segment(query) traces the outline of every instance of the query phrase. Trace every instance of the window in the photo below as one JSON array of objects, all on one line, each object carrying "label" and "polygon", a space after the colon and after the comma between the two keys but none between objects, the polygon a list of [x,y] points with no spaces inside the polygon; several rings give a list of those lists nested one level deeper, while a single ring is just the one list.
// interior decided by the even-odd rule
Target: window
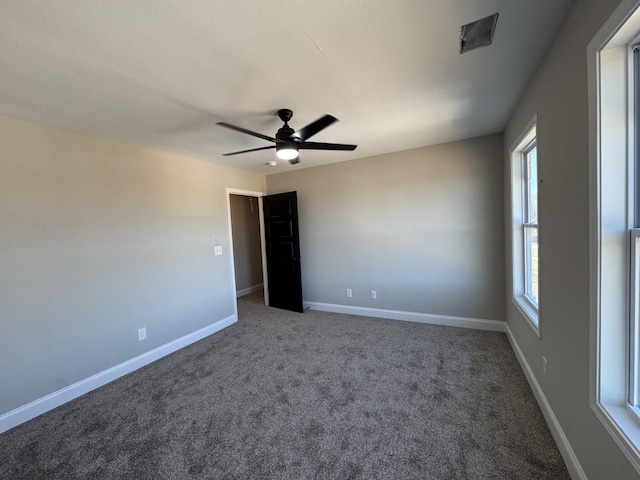
[{"label": "window", "polygon": [[525,297],[537,307],[538,305],[539,291],[538,263],[539,258],[538,253],[538,228],[537,177],[537,149],[535,139],[526,149],[523,153],[522,157],[524,162],[523,169],[525,174],[524,217],[524,243],[525,269]]},{"label": "window", "polygon": [[521,136],[510,150],[511,157],[512,257],[513,300],[535,331],[539,335],[538,317],[539,303],[539,273],[538,194],[538,149],[536,124],[538,120],[534,117]]},{"label": "window", "polygon": [[609,20],[588,46],[590,145],[591,286],[590,295],[592,341],[591,354],[591,399],[592,409],[635,467],[640,473],[640,148],[640,57],[635,48],[640,39],[640,0],[624,0]]}]

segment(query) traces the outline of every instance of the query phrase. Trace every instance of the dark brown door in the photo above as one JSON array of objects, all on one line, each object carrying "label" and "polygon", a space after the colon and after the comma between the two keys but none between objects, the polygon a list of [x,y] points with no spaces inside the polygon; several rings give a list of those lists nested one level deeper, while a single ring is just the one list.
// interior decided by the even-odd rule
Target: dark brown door
[{"label": "dark brown door", "polygon": [[298,312],[303,313],[298,217],[296,192],[264,196],[264,213],[266,245],[269,306]]}]

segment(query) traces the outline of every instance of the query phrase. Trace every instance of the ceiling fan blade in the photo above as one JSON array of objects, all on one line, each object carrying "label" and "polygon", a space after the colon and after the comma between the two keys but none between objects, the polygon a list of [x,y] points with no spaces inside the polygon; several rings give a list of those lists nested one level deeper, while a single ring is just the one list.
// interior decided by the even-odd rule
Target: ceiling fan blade
[{"label": "ceiling fan blade", "polygon": [[303,142],[307,139],[314,135],[328,126],[333,123],[337,121],[337,119],[330,115],[326,115],[311,123],[292,134],[289,138],[297,138]]},{"label": "ceiling fan blade", "polygon": [[299,144],[299,149],[324,150],[338,150],[351,151],[356,149],[358,145],[346,144],[327,143],[309,142],[303,142]]},{"label": "ceiling fan blade", "polygon": [[256,137],[269,141],[276,143],[282,143],[282,140],[276,139],[244,128],[240,127],[224,122],[219,122],[215,124],[229,129],[231,129],[243,133]]},{"label": "ceiling fan blade", "polygon": [[222,154],[224,156],[229,156],[246,153],[276,148],[276,145],[271,145],[273,146],[269,146],[251,149]]}]

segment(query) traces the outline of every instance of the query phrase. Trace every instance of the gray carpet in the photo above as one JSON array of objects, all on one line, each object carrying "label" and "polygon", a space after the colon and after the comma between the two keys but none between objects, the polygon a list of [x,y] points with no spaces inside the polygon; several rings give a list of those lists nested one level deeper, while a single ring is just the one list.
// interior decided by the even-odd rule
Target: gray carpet
[{"label": "gray carpet", "polygon": [[530,389],[504,334],[308,311],[300,315],[262,306],[260,296],[255,294],[239,300],[239,322],[225,330],[1,435],[0,440],[0,479],[92,479],[115,478],[148,479],[566,479],[570,478]]}]

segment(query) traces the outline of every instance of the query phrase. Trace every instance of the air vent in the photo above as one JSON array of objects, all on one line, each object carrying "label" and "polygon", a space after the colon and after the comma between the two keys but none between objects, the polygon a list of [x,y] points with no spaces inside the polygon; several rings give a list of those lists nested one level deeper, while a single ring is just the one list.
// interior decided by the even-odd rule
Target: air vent
[{"label": "air vent", "polygon": [[492,44],[495,29],[498,17],[498,13],[493,14],[493,15],[485,17],[473,22],[462,26],[460,38],[460,54],[482,47],[488,46]]}]

